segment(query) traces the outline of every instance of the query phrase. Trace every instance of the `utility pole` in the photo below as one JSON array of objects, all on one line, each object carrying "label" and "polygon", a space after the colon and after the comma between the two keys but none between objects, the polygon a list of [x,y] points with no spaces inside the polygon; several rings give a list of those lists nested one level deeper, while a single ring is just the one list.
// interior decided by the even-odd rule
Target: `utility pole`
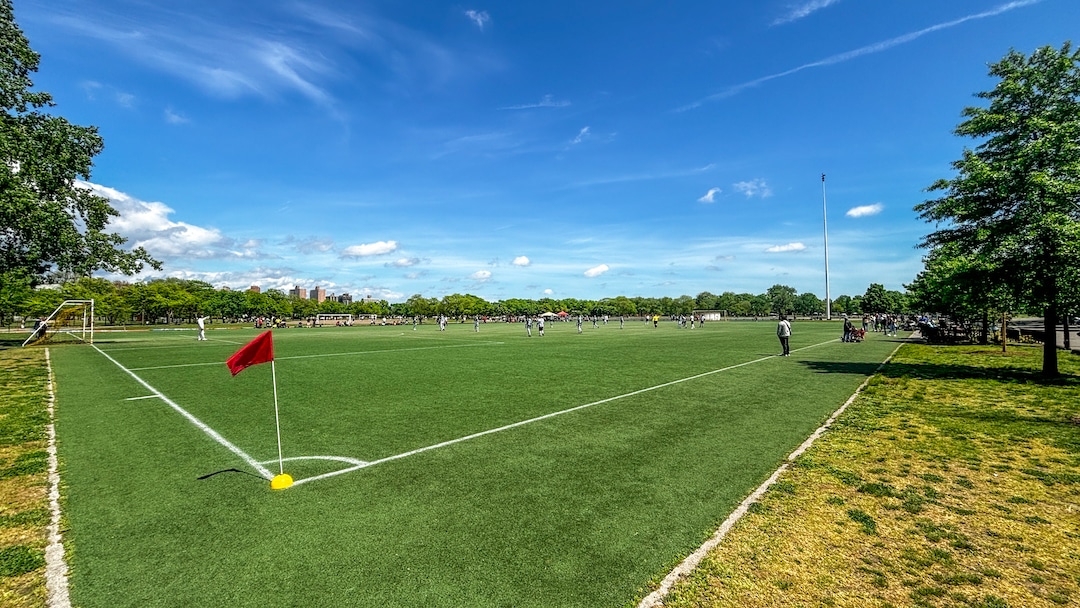
[{"label": "utility pole", "polygon": [[823,212],[824,246],[825,276],[825,290],[826,320],[831,320],[831,303],[829,283],[828,245],[827,222],[826,192],[825,185],[825,175],[823,172],[821,176],[822,184]]}]

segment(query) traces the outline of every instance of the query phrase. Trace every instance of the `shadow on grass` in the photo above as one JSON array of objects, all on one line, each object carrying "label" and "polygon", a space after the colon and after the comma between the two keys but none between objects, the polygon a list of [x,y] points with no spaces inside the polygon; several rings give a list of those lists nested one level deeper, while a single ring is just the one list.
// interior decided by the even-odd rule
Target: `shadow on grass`
[{"label": "shadow on grass", "polygon": [[[945,379],[976,379],[993,380],[999,382],[1053,386],[1080,387],[1080,376],[1063,373],[1060,377],[1052,378],[1043,377],[1040,370],[997,367],[986,367],[955,364],[903,363],[891,362],[880,369],[882,375],[889,378]],[[817,373],[836,373],[869,376],[879,372],[879,363],[821,361],[805,361],[799,362]]]}]

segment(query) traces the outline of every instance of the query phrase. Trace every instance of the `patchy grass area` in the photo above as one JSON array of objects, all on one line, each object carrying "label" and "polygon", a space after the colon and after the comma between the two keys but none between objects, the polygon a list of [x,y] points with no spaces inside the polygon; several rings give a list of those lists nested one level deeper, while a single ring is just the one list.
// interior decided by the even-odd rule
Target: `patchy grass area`
[{"label": "patchy grass area", "polygon": [[1040,380],[1041,347],[1014,347],[1006,354],[976,347],[937,347],[907,344],[828,433],[796,463],[688,578],[676,586],[664,603],[665,607],[864,606],[1048,607],[1080,604],[1080,357],[1062,354],[1058,364],[1065,377],[1052,383]]},{"label": "patchy grass area", "polygon": [[47,543],[46,527],[50,521],[47,503],[47,431],[48,417],[46,407],[47,371],[44,362],[44,349],[0,348],[0,467],[0,553],[0,605],[12,608],[42,607],[46,605],[44,549]]}]

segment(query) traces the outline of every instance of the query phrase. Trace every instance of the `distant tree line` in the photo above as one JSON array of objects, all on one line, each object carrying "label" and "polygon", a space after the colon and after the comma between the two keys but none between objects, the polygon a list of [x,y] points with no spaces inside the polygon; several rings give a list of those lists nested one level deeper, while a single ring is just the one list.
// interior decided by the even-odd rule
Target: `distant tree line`
[{"label": "distant tree line", "polygon": [[[361,300],[346,304],[331,300],[321,302],[294,297],[273,289],[261,292],[218,289],[203,281],[172,278],[131,283],[84,277],[66,281],[57,289],[33,289],[28,281],[0,284],[0,323],[9,324],[17,317],[34,318],[49,315],[62,301],[70,299],[93,299],[99,322],[110,325],[191,323],[198,315],[229,322],[236,322],[260,317],[284,319],[306,319],[322,313],[411,317],[416,316],[483,317],[534,315],[545,312],[612,316],[689,315],[696,310],[723,310],[736,317],[768,316],[781,313],[806,317],[824,314],[824,301],[812,293],[799,293],[791,286],[775,285],[762,294],[724,292],[718,295],[705,291],[694,297],[687,295],[657,298],[620,296],[595,300],[570,298],[510,299],[491,302],[472,294],[453,294],[438,298],[415,294],[403,302]],[[881,284],[872,284],[863,295],[837,297],[831,308],[834,314],[863,314],[879,312],[909,312],[905,293],[885,290]]]}]

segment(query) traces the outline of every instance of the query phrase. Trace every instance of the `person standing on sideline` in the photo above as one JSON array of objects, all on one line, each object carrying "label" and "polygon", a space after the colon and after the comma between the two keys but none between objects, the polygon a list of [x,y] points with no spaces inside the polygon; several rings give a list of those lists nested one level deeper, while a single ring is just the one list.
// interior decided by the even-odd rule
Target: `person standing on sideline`
[{"label": "person standing on sideline", "polygon": [[780,318],[777,329],[777,335],[782,347],[782,351],[781,356],[789,356],[790,354],[789,342],[791,334],[791,326],[785,315],[780,315]]},{"label": "person standing on sideline", "polygon": [[583,320],[582,315],[579,314],[577,318],[577,333],[580,334],[582,333],[582,326]]},{"label": "person standing on sideline", "polygon": [[620,329],[623,329],[624,327],[624,321],[625,319],[623,315],[620,315],[620,320],[619,318],[620,325]]},{"label": "person standing on sideline", "polygon": [[196,320],[197,325],[198,329],[198,335],[197,340],[202,341],[207,340],[205,333],[205,317],[199,316]]},{"label": "person standing on sideline", "polygon": [[476,315],[474,321],[474,332],[479,332],[479,326],[480,322],[479,317],[480,316]]}]

